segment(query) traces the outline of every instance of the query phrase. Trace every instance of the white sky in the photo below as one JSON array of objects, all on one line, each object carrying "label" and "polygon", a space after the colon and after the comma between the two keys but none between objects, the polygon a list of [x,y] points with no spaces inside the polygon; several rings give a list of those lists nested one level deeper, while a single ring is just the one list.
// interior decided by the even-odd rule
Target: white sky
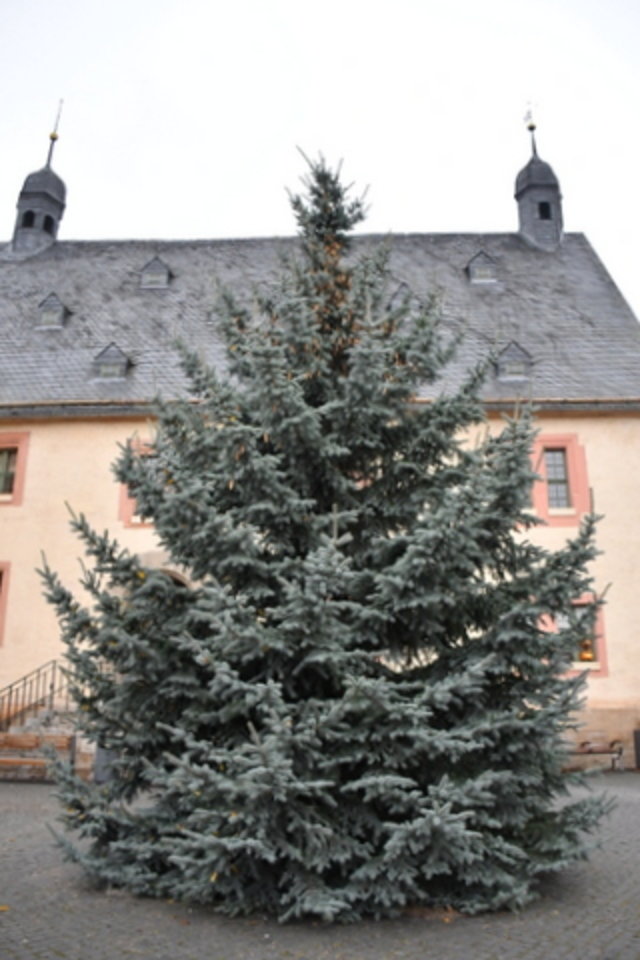
[{"label": "white sky", "polygon": [[0,0],[0,137],[3,159],[0,180],[0,238],[11,237],[17,196],[25,175],[43,165],[59,98],[65,101],[53,166],[67,183],[68,201],[60,239],[233,237],[290,234],[295,230],[284,187],[296,190],[306,167],[295,147],[314,157],[321,151],[331,163],[343,159],[345,176],[361,190],[369,186],[367,232],[512,231],[518,224],[512,184],[531,153],[523,118],[530,101],[535,108],[539,154],[552,165],[562,184],[566,230],[585,232],[635,310],[640,313],[640,5],[636,0],[217,0]]}]

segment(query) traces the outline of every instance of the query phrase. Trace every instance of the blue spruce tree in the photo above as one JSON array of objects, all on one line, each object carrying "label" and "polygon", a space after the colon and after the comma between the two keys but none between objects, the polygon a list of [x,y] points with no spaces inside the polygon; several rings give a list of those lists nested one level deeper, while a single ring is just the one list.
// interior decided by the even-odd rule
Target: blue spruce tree
[{"label": "blue spruce tree", "polygon": [[[298,256],[284,267],[278,288],[249,312],[228,292],[219,303],[220,331],[227,348],[227,370],[215,372],[184,351],[195,401],[158,403],[158,433],[149,457],[125,450],[116,468],[175,564],[189,573],[186,585],[148,568],[78,516],[73,522],[93,563],[82,580],[90,601],[79,601],[45,568],[46,589],[60,616],[83,734],[113,752],[112,777],[107,784],[86,783],[59,772],[65,824],[82,842],[66,841],[70,854],[101,880],[139,893],[205,903],[230,914],[264,911],[283,920],[300,917],[349,920],[395,914],[407,905],[446,905],[472,912],[524,905],[541,874],[562,869],[584,853],[584,839],[604,811],[598,799],[567,799],[564,741],[582,684],[566,672],[589,623],[571,621],[571,600],[591,588],[587,567],[594,555],[592,519],[565,548],[551,553],[528,540],[531,426],[527,415],[506,422],[501,433],[470,445],[465,439],[484,420],[476,371],[460,391],[421,405],[411,404],[420,386],[442,378],[450,353],[438,330],[434,307],[390,300],[385,249],[353,258],[348,233],[364,217],[362,208],[323,161],[311,164],[306,194],[292,201],[300,232]],[[562,614],[563,629],[551,633],[542,623]]]}]

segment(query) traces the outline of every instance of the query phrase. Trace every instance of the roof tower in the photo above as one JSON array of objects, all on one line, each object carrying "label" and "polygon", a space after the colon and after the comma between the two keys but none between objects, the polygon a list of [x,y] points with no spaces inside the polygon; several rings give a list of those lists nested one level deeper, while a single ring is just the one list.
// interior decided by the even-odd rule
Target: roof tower
[{"label": "roof tower", "polygon": [[539,158],[535,137],[535,124],[529,119],[528,126],[531,136],[532,156],[528,163],[517,175],[514,194],[518,204],[520,234],[532,245],[548,251],[555,250],[561,242],[563,234],[562,198],[558,179],[549,164]]},{"label": "roof tower", "polygon": [[53,243],[57,236],[59,225],[65,209],[66,189],[64,182],[51,168],[54,147],[58,137],[57,130],[60,116],[59,108],[54,129],[49,138],[50,142],[46,164],[43,168],[28,175],[25,180],[18,199],[16,220],[12,243],[13,250],[17,252],[37,252]]}]

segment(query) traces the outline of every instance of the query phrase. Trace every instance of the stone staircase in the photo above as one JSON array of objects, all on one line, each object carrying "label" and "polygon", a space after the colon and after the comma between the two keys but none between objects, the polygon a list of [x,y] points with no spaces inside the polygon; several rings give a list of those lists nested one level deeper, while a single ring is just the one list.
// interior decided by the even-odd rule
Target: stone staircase
[{"label": "stone staircase", "polygon": [[51,780],[52,759],[58,758],[68,762],[79,775],[88,778],[91,774],[93,759],[92,752],[76,737],[73,711],[70,707],[68,677],[58,661],[53,660],[0,690],[0,780],[29,780],[46,781]]},{"label": "stone staircase", "polygon": [[6,731],[17,725],[23,725],[32,718],[40,716],[45,710],[51,714],[68,712],[70,704],[68,675],[58,660],[51,660],[0,690],[0,732]]},{"label": "stone staircase", "polygon": [[75,734],[69,734],[34,732],[0,732],[0,780],[32,780],[45,781],[51,779],[51,764],[54,756],[68,761],[75,768],[76,754]]}]

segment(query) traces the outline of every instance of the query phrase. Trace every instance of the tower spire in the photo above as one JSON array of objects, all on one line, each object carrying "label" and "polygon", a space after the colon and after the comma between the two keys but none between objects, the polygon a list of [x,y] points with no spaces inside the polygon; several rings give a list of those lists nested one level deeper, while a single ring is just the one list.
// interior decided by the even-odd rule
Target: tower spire
[{"label": "tower spire", "polygon": [[536,124],[533,115],[533,111],[531,106],[529,106],[525,115],[525,121],[527,128],[530,133],[531,139],[532,154],[535,158],[538,156],[535,136]]},{"label": "tower spire", "polygon": [[62,98],[59,102],[57,113],[53,130],[48,137],[50,141],[46,165],[47,168],[50,168],[55,144],[58,139],[58,129],[63,103]]}]

